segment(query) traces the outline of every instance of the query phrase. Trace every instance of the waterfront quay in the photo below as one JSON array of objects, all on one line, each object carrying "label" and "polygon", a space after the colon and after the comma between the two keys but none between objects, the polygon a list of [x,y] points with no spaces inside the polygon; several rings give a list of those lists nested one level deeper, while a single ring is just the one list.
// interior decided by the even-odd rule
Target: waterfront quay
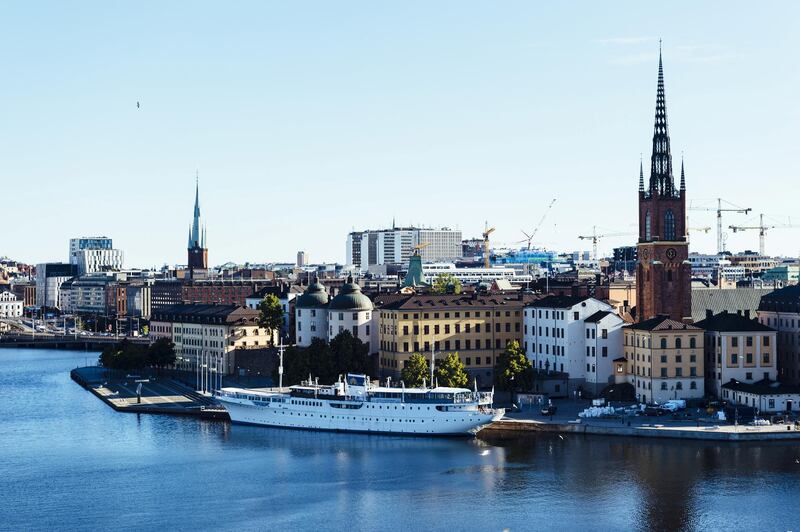
[{"label": "waterfront quay", "polygon": [[110,377],[108,371],[101,367],[90,366],[72,369],[70,373],[71,378],[116,411],[123,412],[193,416],[208,419],[229,419],[225,410],[215,406],[210,397],[200,394],[183,384],[170,378],[148,377],[144,378],[136,375],[116,376]]},{"label": "waterfront quay", "polygon": [[575,434],[651,438],[721,441],[749,441],[800,440],[800,431],[792,424],[774,424],[766,426],[756,426],[719,421],[696,414],[690,419],[674,420],[667,416],[650,417],[646,416],[627,416],[623,418],[579,418],[578,413],[591,404],[586,401],[563,400],[553,402],[557,407],[557,414],[553,416],[542,416],[537,408],[524,408],[521,412],[509,413],[502,420],[495,422],[479,433],[483,437],[517,437],[527,434]]}]

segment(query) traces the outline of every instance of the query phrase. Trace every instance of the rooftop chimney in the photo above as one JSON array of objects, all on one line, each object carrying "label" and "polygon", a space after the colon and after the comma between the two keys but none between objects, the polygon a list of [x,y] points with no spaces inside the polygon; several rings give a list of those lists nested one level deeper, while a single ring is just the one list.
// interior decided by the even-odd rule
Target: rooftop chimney
[{"label": "rooftop chimney", "polygon": [[709,319],[713,317],[713,311],[710,309],[706,309],[706,319]]}]

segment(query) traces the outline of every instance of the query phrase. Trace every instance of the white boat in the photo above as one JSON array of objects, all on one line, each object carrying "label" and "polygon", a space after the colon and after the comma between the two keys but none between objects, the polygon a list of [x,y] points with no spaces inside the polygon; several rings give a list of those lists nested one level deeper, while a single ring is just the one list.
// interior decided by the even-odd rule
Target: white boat
[{"label": "white boat", "polygon": [[288,428],[368,433],[420,435],[468,435],[477,433],[481,428],[503,416],[505,410],[492,408],[493,393],[473,391],[462,388],[439,387],[427,388],[384,387],[373,385],[365,375],[348,374],[345,379],[330,386],[307,382],[282,390],[235,388],[231,387],[223,388],[215,393],[215,398],[228,412],[233,423]]}]

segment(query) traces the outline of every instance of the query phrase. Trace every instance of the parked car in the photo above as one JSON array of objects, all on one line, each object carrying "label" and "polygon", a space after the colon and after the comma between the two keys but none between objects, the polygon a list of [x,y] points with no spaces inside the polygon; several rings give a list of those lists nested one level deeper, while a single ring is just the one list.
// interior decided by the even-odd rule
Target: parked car
[{"label": "parked car", "polygon": [[551,416],[555,414],[558,408],[554,405],[548,405],[541,409],[541,414],[545,416]]},{"label": "parked car", "polygon": [[666,411],[658,405],[648,405],[644,410],[644,415],[649,417],[662,416]]}]

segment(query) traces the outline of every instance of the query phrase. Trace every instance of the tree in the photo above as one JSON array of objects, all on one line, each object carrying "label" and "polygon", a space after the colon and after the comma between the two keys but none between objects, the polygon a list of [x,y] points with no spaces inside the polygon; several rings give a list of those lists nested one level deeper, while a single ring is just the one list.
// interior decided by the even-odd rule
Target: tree
[{"label": "tree", "polygon": [[339,374],[354,373],[369,374],[371,367],[367,345],[362,342],[359,338],[353,336],[350,330],[345,329],[336,336],[330,343],[330,347],[333,369]]},{"label": "tree", "polygon": [[121,342],[113,346],[106,347],[101,354],[98,360],[102,366],[111,369],[116,369],[126,371],[132,371],[142,369],[148,365],[148,360],[147,351],[142,346],[135,344],[131,344],[127,339],[123,339]]},{"label": "tree", "polygon": [[275,331],[280,331],[283,325],[283,309],[279,299],[273,294],[268,294],[259,304],[258,309],[260,312],[259,321],[259,325],[271,332],[273,337]]},{"label": "tree", "polygon": [[419,387],[423,385],[423,381],[429,378],[430,370],[427,359],[422,355],[414,352],[408,360],[406,365],[402,369],[401,374],[401,378],[405,385],[409,387]]},{"label": "tree", "polygon": [[507,344],[505,351],[498,356],[497,364],[495,368],[495,379],[500,389],[504,390],[517,391],[529,387],[532,376],[532,367],[531,363],[520,346],[519,341],[512,341]]},{"label": "tree", "polygon": [[436,362],[435,375],[437,379],[437,384],[441,386],[461,388],[465,388],[468,384],[468,376],[457,352],[450,353],[442,360]]},{"label": "tree", "polygon": [[433,283],[432,290],[433,294],[460,294],[462,290],[462,286],[460,280],[450,273],[441,273],[436,276]]},{"label": "tree", "polygon": [[147,356],[149,365],[154,367],[161,368],[171,366],[175,364],[176,356],[174,343],[168,338],[164,337],[158,339],[149,346],[147,352]]}]

